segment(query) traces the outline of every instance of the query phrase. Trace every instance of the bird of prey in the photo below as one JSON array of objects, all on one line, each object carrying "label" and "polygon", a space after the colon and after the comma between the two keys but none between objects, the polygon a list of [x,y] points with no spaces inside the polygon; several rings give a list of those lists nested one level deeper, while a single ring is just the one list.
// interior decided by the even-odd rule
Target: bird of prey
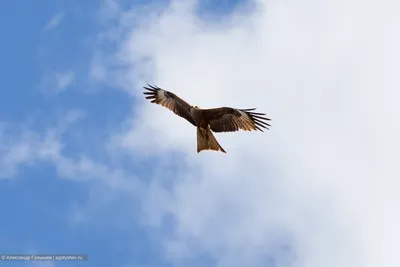
[{"label": "bird of prey", "polygon": [[156,86],[152,86],[148,84],[148,87],[144,86],[146,98],[151,100],[151,103],[155,103],[163,106],[169,109],[179,116],[184,118],[197,128],[197,151],[198,153],[203,150],[211,150],[226,152],[217,141],[212,132],[233,132],[241,130],[247,131],[258,130],[263,132],[262,128],[269,129],[270,125],[266,121],[270,121],[270,118],[262,117],[266,114],[260,113],[252,112],[256,108],[248,109],[239,109],[228,107],[222,107],[210,109],[202,109],[197,106],[192,106],[173,93]]}]

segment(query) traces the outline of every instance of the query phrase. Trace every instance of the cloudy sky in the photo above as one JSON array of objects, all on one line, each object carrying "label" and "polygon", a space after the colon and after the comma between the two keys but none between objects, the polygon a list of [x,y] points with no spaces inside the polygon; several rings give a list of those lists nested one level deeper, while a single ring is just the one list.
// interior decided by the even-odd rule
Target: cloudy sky
[{"label": "cloudy sky", "polygon": [[[207,266],[230,267],[353,267],[400,266],[398,255],[400,244],[400,177],[399,162],[400,34],[399,2],[394,0],[373,1],[349,0],[225,0],[131,1],[80,1],[44,0],[38,1],[3,1],[0,5],[0,26],[2,37],[0,44],[0,207],[0,253],[89,254],[89,262],[29,262],[30,266],[203,267]],[[193,126],[163,107],[148,103],[142,95],[142,88],[148,82],[172,91],[190,103],[205,108],[224,106],[243,108],[256,107],[272,119],[271,131],[215,134],[226,153],[196,151],[196,132]],[[8,262],[3,266],[29,266],[23,262]]]}]

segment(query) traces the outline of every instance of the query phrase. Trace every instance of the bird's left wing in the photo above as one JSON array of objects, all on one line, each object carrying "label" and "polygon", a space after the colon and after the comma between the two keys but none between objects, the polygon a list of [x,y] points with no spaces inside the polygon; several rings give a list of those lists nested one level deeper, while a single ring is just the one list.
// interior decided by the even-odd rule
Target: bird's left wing
[{"label": "bird's left wing", "polygon": [[185,101],[174,94],[168,91],[155,86],[148,85],[148,87],[144,87],[144,89],[148,90],[142,93],[146,95],[146,99],[151,99],[151,103],[155,103],[163,106],[169,109],[179,116],[184,118],[195,126],[196,124],[191,115],[190,110],[191,106]]},{"label": "bird's left wing", "polygon": [[237,131],[241,129],[245,131],[249,131],[256,130],[263,131],[262,128],[267,129],[271,125],[266,122],[271,120],[266,117],[262,117],[266,114],[260,113],[252,112],[256,108],[250,109],[237,109],[229,107],[220,107],[222,108],[206,109],[202,110],[204,118],[208,120],[211,129],[215,132],[232,132]]}]

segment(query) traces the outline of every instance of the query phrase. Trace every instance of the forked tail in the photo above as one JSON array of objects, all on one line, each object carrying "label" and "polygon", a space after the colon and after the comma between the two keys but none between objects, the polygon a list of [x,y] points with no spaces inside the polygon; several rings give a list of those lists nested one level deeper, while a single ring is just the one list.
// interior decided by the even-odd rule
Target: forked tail
[{"label": "forked tail", "polygon": [[197,127],[197,151],[198,153],[203,150],[209,150],[222,151],[223,153],[227,153],[225,151],[220,145],[211,131],[209,127],[205,128]]}]

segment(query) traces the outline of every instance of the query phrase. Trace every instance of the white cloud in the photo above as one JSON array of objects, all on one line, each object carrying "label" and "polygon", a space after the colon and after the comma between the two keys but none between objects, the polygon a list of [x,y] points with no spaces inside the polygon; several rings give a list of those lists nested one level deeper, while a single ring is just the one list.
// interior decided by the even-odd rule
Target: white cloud
[{"label": "white cloud", "polygon": [[[103,152],[103,156],[86,151],[87,147],[97,143],[87,139],[84,135],[85,146],[79,143],[80,147],[75,147],[76,135],[70,134],[82,130],[82,124],[76,125],[87,117],[82,110],[70,110],[57,118],[53,126],[46,124],[44,130],[38,125],[36,117],[25,123],[0,123],[0,179],[15,179],[24,172],[24,167],[29,166],[39,167],[41,163],[52,164],[57,172],[54,178],[71,180],[80,183],[87,184],[88,196],[83,203],[71,202],[71,208],[66,215],[67,221],[73,225],[80,223],[88,223],[100,213],[109,211],[116,212],[119,210],[109,206],[120,202],[129,196],[131,200],[141,196],[143,191],[141,181],[136,176],[111,161],[107,161],[108,157],[106,147],[98,149],[97,152]],[[104,219],[106,223],[111,223],[113,227],[123,225],[117,216],[110,222]],[[51,115],[46,121],[51,121]]]},{"label": "white cloud", "polygon": [[12,133],[4,133],[4,128],[0,134],[0,167],[1,169],[0,178],[12,178],[18,174],[18,170],[21,165],[31,165],[39,161],[52,159],[58,155],[61,147],[59,140],[54,136],[54,131],[50,129],[47,133],[42,134],[29,130],[22,130],[20,129]]},{"label": "white cloud", "polygon": [[51,18],[43,29],[43,31],[53,30],[53,29],[57,28],[59,24],[60,24],[64,17],[64,15],[63,13],[59,13],[57,14]]},{"label": "white cloud", "polygon": [[86,114],[80,110],[71,110],[58,118],[57,122],[53,127],[47,126],[47,130],[37,130],[28,123],[17,125],[2,124],[0,130],[0,166],[2,170],[0,174],[0,178],[14,178],[22,165],[32,165],[40,161],[53,163],[60,177],[66,178],[83,182],[93,180],[99,181],[114,189],[130,190],[134,187],[128,180],[125,184],[126,174],[120,169],[111,167],[106,163],[96,161],[96,157],[90,154],[86,155],[83,147],[71,154],[64,151],[74,143],[66,143],[64,135],[76,130],[76,123],[86,118]]},{"label": "white cloud", "polygon": [[[154,178],[144,205],[150,223],[161,226],[165,215],[172,215],[175,222],[173,233],[165,236],[165,252],[177,266],[206,253],[221,266],[264,266],[274,259],[276,266],[398,266],[397,249],[400,245],[400,213],[397,207],[400,202],[397,160],[400,130],[395,118],[400,111],[396,101],[399,97],[400,39],[397,33],[400,21],[395,12],[400,7],[397,1],[322,1],[257,1],[257,9],[249,14],[234,14],[220,23],[204,21],[196,16],[191,1],[176,1],[158,17],[142,10],[120,14],[126,26],[126,17],[134,17],[128,38],[121,40],[117,60],[131,66],[125,75],[136,86],[132,93],[140,96],[143,83],[155,81],[157,85],[172,91],[191,103],[206,107],[226,105],[243,108],[257,107],[272,118],[272,130],[265,133],[238,133],[218,134],[217,138],[228,154],[209,152],[196,153],[195,128],[162,107],[143,101],[135,106],[135,113],[129,124],[113,141],[122,148],[143,155],[164,153],[176,148],[188,154],[175,175],[160,175]],[[165,176],[174,177],[171,191],[163,187]]]},{"label": "white cloud", "polygon": [[74,84],[75,80],[75,73],[74,71],[69,69],[70,70],[58,71],[48,71],[43,77],[41,81],[40,86],[41,90],[45,92],[61,93],[65,91]]},{"label": "white cloud", "polygon": [[74,82],[75,76],[74,72],[70,70],[68,71],[57,73],[55,74],[56,82],[56,92],[61,92],[65,90]]}]

